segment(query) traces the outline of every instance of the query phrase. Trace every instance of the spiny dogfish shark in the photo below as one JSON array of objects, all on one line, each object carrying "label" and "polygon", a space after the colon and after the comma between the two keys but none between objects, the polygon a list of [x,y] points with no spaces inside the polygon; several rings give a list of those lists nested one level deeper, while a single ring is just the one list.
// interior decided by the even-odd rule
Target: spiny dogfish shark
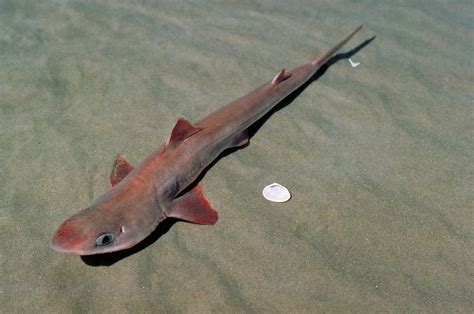
[{"label": "spiny dogfish shark", "polygon": [[245,146],[249,143],[248,128],[266,114],[282,100],[306,82],[345,44],[362,28],[361,24],[357,29],[336,45],[309,63],[288,71],[282,70],[270,81],[258,87],[249,93],[219,109],[194,124],[182,118],[177,121],[166,143],[152,153],[135,168],[122,156],[117,157],[110,179],[112,188],[98,198],[88,207],[80,211],[62,223],[52,238],[51,247],[56,251],[83,255],[89,255],[119,251],[135,246],[153,232],[159,223],[169,217],[204,225],[214,225],[218,219],[218,214],[204,195],[202,184],[195,182],[201,173],[226,149]]}]

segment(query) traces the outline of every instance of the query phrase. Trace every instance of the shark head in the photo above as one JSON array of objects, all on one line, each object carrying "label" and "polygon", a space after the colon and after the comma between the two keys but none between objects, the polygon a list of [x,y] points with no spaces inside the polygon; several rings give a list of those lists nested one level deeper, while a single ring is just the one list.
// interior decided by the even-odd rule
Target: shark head
[{"label": "shark head", "polygon": [[144,239],[156,226],[156,222],[147,227],[144,221],[131,220],[129,215],[121,215],[119,210],[112,212],[104,208],[96,207],[91,207],[82,210],[65,221],[59,227],[52,238],[51,245],[54,250],[61,252],[83,255],[89,255],[107,253],[130,248]]},{"label": "shark head", "polygon": [[[141,172],[134,172],[133,167],[123,157],[119,156],[110,177],[112,188],[93,202],[91,206],[80,211],[62,223],[54,234],[51,243],[52,248],[57,251],[82,255],[90,255],[114,252],[132,247],[140,242],[153,232],[159,223],[168,217],[200,224],[214,225],[218,218],[217,212],[212,208],[202,192],[202,186],[198,184],[184,194],[176,197],[178,192],[176,180],[177,175],[170,171],[165,171],[165,175],[159,176],[155,175],[156,170],[150,171],[147,167],[143,167]],[[166,147],[169,151],[175,149],[186,137],[198,132],[199,128],[194,128],[185,119],[180,119],[173,130],[171,138]],[[171,159],[160,150],[158,154],[145,162],[155,166],[161,162],[165,163]]]}]

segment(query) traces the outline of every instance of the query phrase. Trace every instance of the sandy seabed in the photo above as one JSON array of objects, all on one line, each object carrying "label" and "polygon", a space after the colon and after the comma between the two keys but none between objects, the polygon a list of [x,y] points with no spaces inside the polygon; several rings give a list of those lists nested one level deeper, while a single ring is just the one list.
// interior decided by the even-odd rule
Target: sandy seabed
[{"label": "sandy seabed", "polygon": [[[472,193],[474,188],[473,97],[474,87],[472,1],[462,1],[304,1],[134,1],[1,1],[0,6],[0,211],[0,312],[93,312],[100,313],[139,312],[217,313],[228,312],[473,312],[473,291],[474,225]],[[299,66],[335,44],[362,22],[366,27],[342,51],[347,52],[376,36],[352,57],[362,64],[354,70],[344,58],[333,64],[286,106],[275,112],[252,137],[250,146],[220,159],[202,179],[206,195],[221,216],[216,226],[199,226],[182,222],[164,224],[138,250],[122,256],[86,258],[54,252],[50,247],[51,236],[60,223],[109,189],[108,176],[118,153],[136,164],[166,140],[176,120],[182,116],[193,122],[273,77],[282,68]],[[282,204],[269,203],[260,195],[263,186],[277,181],[292,190],[292,201]]]}]

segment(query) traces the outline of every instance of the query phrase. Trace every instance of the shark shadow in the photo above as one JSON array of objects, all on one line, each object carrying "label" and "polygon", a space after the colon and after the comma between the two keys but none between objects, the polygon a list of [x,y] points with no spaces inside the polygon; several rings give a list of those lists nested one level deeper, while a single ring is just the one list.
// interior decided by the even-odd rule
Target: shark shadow
[{"label": "shark shadow", "polygon": [[[81,256],[82,261],[89,266],[110,266],[121,260],[146,248],[155,242],[169,231],[174,224],[181,220],[173,218],[167,218],[159,224],[155,230],[145,239],[133,247],[123,250],[109,253]],[[341,60],[350,58],[372,42],[376,38],[375,36],[366,40],[353,49],[347,52],[337,54],[330,59],[305,83],[285,98],[265,115],[251,126],[248,130],[249,134],[249,138],[252,138],[269,118],[274,114],[289,105],[311,84],[325,74],[332,65]],[[226,150],[217,158],[213,162],[207,166],[194,182],[179,195],[184,194],[196,186],[205,176],[208,171],[218,162],[238,150],[245,147],[239,147],[237,148],[231,148]]]}]

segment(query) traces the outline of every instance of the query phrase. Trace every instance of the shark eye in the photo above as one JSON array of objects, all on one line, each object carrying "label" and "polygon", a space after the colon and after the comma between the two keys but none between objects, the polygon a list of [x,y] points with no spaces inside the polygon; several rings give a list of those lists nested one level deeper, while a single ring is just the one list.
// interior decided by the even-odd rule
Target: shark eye
[{"label": "shark eye", "polygon": [[96,242],[96,246],[105,246],[109,245],[113,242],[115,237],[113,233],[109,232],[105,233],[104,233],[98,237],[97,238],[95,242]]}]

